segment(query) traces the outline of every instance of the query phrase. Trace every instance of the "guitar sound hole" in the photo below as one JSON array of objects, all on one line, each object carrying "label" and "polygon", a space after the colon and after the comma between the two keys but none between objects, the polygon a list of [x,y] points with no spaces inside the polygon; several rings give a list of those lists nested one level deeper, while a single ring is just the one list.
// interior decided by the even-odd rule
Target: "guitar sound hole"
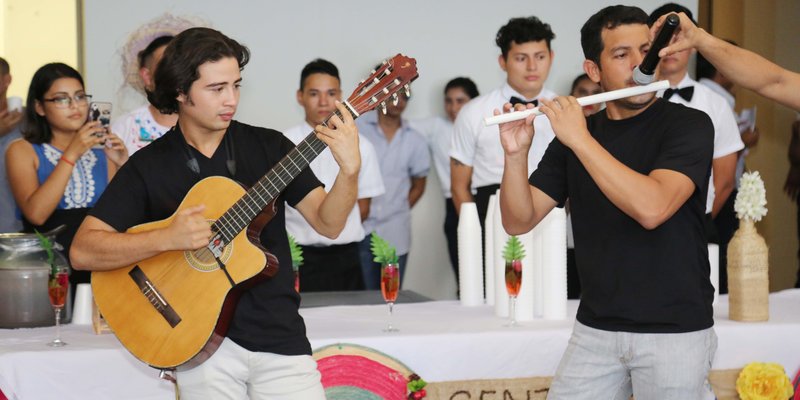
[{"label": "guitar sound hole", "polygon": [[[207,248],[202,248],[202,249],[191,251],[184,251],[184,256],[188,264],[193,268],[199,271],[207,272],[217,270],[219,267],[212,252]],[[223,263],[227,263],[232,253],[233,243],[229,243],[224,249],[221,257],[220,258]]]}]

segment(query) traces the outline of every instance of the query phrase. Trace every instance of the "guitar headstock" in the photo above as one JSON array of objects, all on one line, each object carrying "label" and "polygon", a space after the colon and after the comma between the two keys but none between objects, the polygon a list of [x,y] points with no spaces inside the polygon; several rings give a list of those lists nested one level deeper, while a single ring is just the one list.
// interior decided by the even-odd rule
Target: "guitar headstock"
[{"label": "guitar headstock", "polygon": [[398,100],[398,91],[404,90],[406,97],[410,97],[410,89],[409,84],[419,76],[416,66],[416,59],[397,54],[389,60],[385,60],[368,78],[362,81],[350,96],[347,101],[359,115],[369,111],[380,105],[385,113],[386,101],[391,98],[395,105]]}]

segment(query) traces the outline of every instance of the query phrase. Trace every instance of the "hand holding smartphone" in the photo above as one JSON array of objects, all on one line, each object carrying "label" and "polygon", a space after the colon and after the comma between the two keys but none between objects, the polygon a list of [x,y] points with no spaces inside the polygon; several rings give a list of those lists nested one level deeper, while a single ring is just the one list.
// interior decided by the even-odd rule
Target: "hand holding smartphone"
[{"label": "hand holding smartphone", "polygon": [[[104,137],[108,134],[110,125],[112,106],[111,102],[90,102],[88,121],[99,121],[104,129],[103,132],[94,133],[98,137]],[[99,144],[94,146],[96,148],[104,148],[105,140]]]}]

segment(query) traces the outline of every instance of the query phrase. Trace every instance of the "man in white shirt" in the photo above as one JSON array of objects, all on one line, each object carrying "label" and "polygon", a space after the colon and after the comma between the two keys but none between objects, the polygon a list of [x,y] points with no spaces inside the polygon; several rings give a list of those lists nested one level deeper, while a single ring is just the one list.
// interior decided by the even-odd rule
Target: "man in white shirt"
[{"label": "man in white shirt", "polygon": [[[370,142],[359,135],[359,145],[362,167],[359,173],[357,204],[349,213],[344,229],[336,239],[329,239],[316,232],[296,209],[286,205],[286,228],[302,248],[304,261],[299,270],[300,292],[358,290],[364,289],[360,263],[358,243],[366,236],[361,222],[368,217],[371,198],[380,195],[385,191],[375,151]],[[301,72],[300,87],[296,95],[298,103],[305,109],[305,122],[284,131],[284,135],[296,145],[313,132],[313,127],[324,122],[335,110],[335,102],[341,100],[341,93],[339,73],[335,65],[323,59],[316,59],[306,65]],[[311,169],[328,191],[332,187],[339,171],[339,167],[330,150],[326,148],[310,165]]]},{"label": "man in white shirt", "polygon": [[448,252],[455,277],[458,283],[457,230],[458,218],[452,198],[450,176],[450,150],[454,127],[454,122],[462,107],[474,98],[479,96],[478,88],[472,80],[466,77],[457,77],[447,83],[444,90],[444,101],[446,117],[437,116],[410,122],[413,128],[417,129],[426,138],[431,154],[431,159],[440,182],[445,200],[445,215],[444,230],[448,244]]},{"label": "man in white shirt", "polygon": [[[501,50],[498,60],[500,66],[507,74],[506,82],[500,87],[487,94],[477,97],[464,106],[456,119],[450,155],[451,159],[451,190],[456,211],[460,213],[460,205],[465,202],[476,202],[481,225],[484,224],[489,197],[499,188],[504,168],[504,159],[497,126],[485,126],[484,118],[492,115],[493,109],[500,109],[504,103],[531,102],[555,97],[556,93],[544,88],[544,84],[549,74],[554,55],[550,45],[555,36],[549,25],[532,16],[524,18],[513,18],[497,32],[496,43]],[[549,121],[545,118],[537,118],[534,122],[536,134],[529,156],[529,173],[536,168],[549,143],[554,137]]]},{"label": "man in white shirt", "polygon": [[[720,243],[717,231],[713,221],[735,188],[735,177],[738,154],[744,147],[733,111],[725,99],[707,87],[690,78],[688,74],[689,58],[695,50],[685,50],[662,58],[657,69],[657,78],[670,80],[670,89],[658,92],[660,96],[670,101],[703,111],[710,117],[714,126],[714,149],[711,174],[708,188],[706,209],[707,217],[706,226],[709,243]],[[673,12],[683,12],[691,18],[691,12],[685,7],[672,3],[668,3],[656,9],[650,14],[648,22],[651,26],[660,16]],[[727,282],[726,266],[720,264],[719,283]]]}]

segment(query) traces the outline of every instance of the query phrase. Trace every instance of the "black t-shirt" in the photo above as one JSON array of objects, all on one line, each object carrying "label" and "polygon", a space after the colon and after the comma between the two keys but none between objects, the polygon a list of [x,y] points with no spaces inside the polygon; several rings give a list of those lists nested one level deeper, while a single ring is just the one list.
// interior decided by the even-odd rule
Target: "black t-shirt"
[{"label": "black t-shirt", "polygon": [[[201,179],[211,176],[231,176],[227,166],[229,139],[224,139],[210,159],[187,144],[179,128],[174,128],[157,140],[134,154],[115,176],[90,214],[104,221],[120,232],[146,222],[162,220],[172,215],[190,188]],[[260,237],[262,245],[278,258],[280,266],[276,275],[245,291],[238,302],[227,336],[246,349],[288,355],[311,354],[310,345],[305,334],[305,325],[298,312],[300,299],[293,286],[294,279],[285,227],[285,201],[294,206],[312,190],[321,184],[307,167],[282,193],[275,203],[277,213],[264,228]],[[294,147],[293,143],[277,131],[254,127],[233,120],[225,135],[232,135],[236,174],[234,179],[249,188]],[[194,172],[186,165],[190,157],[188,150],[199,163],[200,174]]]},{"label": "black t-shirt", "polygon": [[713,124],[705,113],[659,99],[640,114],[624,120],[610,120],[603,111],[587,118],[588,131],[613,157],[637,172],[646,175],[657,169],[667,169],[686,175],[695,184],[695,191],[673,216],[653,230],[648,230],[618,208],[604,195],[574,153],[557,140],[551,142],[538,168],[528,181],[562,205],[569,197],[575,245],[575,257],[582,288],[582,294],[577,316],[578,321],[595,329],[648,333],[674,333],[696,331],[714,326],[712,303],[714,290],[709,278],[710,271],[703,222],[713,148]]}]

